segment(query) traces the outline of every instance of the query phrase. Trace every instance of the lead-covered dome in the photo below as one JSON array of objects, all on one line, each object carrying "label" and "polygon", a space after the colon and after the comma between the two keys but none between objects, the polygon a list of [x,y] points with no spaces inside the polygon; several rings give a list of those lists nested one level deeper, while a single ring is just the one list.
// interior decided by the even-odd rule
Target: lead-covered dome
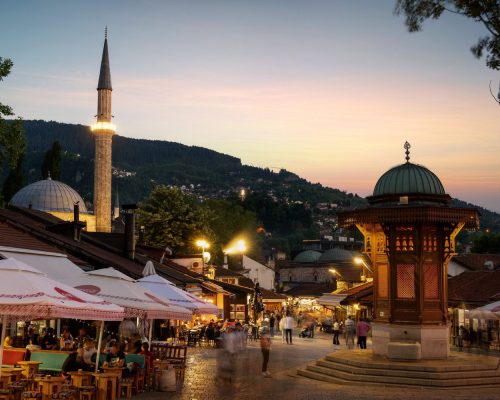
[{"label": "lead-covered dome", "polygon": [[431,171],[425,167],[417,164],[407,162],[403,164],[392,168],[383,174],[377,182],[374,189],[373,196],[394,195],[422,194],[431,195],[437,195],[442,196],[446,194],[445,190],[439,178]]},{"label": "lead-covered dome", "polygon": [[80,212],[87,213],[84,201],[78,193],[71,187],[61,182],[49,178],[47,179],[38,181],[25,187],[16,193],[12,198],[9,204],[20,207],[29,208],[46,212],[73,212],[74,204],[79,202]]}]

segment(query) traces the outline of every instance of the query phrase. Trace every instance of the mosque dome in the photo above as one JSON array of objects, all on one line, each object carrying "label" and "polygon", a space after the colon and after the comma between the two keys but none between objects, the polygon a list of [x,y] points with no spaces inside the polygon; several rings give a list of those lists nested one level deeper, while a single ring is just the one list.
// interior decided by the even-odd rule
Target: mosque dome
[{"label": "mosque dome", "polygon": [[358,253],[351,251],[338,247],[333,248],[328,250],[322,254],[318,261],[321,262],[352,262],[353,258],[360,255]]},{"label": "mosque dome", "polygon": [[313,250],[306,250],[299,253],[294,257],[293,262],[300,263],[314,263],[318,261],[322,254],[321,252]]},{"label": "mosque dome", "polygon": [[80,213],[88,213],[84,201],[78,193],[71,187],[59,181],[53,180],[49,177],[48,179],[38,181],[23,188],[13,196],[9,204],[15,206],[27,208],[31,207],[33,209],[46,212],[73,212],[74,204],[79,201]]},{"label": "mosque dome", "polygon": [[446,192],[439,178],[431,171],[425,167],[417,164],[407,162],[392,168],[383,174],[379,179],[374,188],[373,196],[392,195],[423,194],[444,196]]}]

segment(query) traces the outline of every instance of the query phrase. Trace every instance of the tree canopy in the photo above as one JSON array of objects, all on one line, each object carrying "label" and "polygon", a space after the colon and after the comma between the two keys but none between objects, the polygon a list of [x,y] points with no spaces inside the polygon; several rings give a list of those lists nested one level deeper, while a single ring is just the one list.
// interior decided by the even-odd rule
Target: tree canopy
[{"label": "tree canopy", "polygon": [[169,247],[177,251],[194,251],[194,243],[199,236],[211,240],[215,235],[209,226],[214,218],[213,214],[199,203],[195,197],[184,193],[178,188],[170,188],[159,184],[140,205],[138,210],[139,222],[145,229],[145,239],[147,244],[158,247]]},{"label": "tree canopy", "polygon": [[425,21],[429,19],[439,19],[443,13],[451,13],[456,14],[470,18],[482,24],[486,29],[488,33],[486,36],[479,38],[476,44],[471,47],[472,53],[478,58],[485,56],[487,66],[492,69],[496,70],[500,69],[500,0],[396,0],[395,14],[405,16],[405,24],[410,32],[414,32],[421,31]]},{"label": "tree canopy", "polygon": [[[26,142],[23,130],[21,118],[19,118],[13,121],[7,121],[3,118],[15,115],[11,107],[7,105],[0,103],[0,171],[4,163],[6,160],[9,170],[9,174],[16,169],[25,152]],[[9,59],[0,58],[0,82],[9,75],[13,66],[13,62]],[[0,198],[0,203],[2,202],[2,198]]]},{"label": "tree canopy", "polygon": [[60,166],[61,160],[61,154],[62,150],[59,142],[55,141],[52,146],[52,148],[46,151],[42,165],[42,178],[47,179],[50,173],[50,177],[55,180],[60,180],[61,172]]}]

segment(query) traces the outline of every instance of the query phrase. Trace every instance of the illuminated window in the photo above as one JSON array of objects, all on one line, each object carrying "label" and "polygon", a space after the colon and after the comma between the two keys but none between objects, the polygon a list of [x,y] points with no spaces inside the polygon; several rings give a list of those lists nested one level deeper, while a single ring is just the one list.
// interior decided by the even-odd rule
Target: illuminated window
[{"label": "illuminated window", "polygon": [[378,297],[383,298],[387,298],[388,296],[388,269],[387,264],[378,264]]},{"label": "illuminated window", "polygon": [[426,262],[423,266],[424,282],[424,299],[439,299],[438,276],[438,269],[436,263],[430,263]]},{"label": "illuminated window", "polygon": [[397,264],[397,297],[400,299],[415,299],[415,277],[414,279],[415,265],[413,264]]}]

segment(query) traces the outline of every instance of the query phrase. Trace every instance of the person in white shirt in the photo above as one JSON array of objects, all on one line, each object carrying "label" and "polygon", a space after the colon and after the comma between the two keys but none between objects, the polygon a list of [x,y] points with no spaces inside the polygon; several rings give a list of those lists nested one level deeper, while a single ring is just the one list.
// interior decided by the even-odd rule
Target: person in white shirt
[{"label": "person in white shirt", "polygon": [[340,325],[338,321],[336,319],[335,322],[333,324],[333,344],[336,345],[340,345],[339,340],[340,329]]},{"label": "person in white shirt", "polygon": [[287,315],[284,319],[283,324],[283,328],[285,332],[286,342],[288,344],[293,344],[292,341],[292,331],[295,325],[295,321],[294,320],[290,315],[291,314],[287,314]]}]

